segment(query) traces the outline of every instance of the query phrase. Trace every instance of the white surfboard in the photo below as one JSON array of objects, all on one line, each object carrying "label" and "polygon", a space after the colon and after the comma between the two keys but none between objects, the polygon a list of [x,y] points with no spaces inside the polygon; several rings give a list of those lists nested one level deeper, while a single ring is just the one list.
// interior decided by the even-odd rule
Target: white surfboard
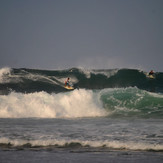
[{"label": "white surfboard", "polygon": [[153,75],[147,75],[147,77],[151,79],[155,79],[155,76]]}]

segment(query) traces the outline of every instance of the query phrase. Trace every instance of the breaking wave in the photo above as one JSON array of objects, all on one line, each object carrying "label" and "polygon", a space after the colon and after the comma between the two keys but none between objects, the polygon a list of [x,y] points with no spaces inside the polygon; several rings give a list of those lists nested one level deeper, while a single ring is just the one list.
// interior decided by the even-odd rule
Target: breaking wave
[{"label": "breaking wave", "polygon": [[0,118],[27,118],[31,117],[46,118],[66,118],[89,117],[109,116],[126,117],[154,117],[159,118],[163,117],[163,94],[159,93],[153,93],[143,90],[141,90],[135,87],[130,87],[126,88],[110,88],[99,90],[94,90],[78,89],[69,92],[55,93],[50,94],[46,92],[40,92],[28,93],[28,94],[12,92],[7,95],[0,95]]}]

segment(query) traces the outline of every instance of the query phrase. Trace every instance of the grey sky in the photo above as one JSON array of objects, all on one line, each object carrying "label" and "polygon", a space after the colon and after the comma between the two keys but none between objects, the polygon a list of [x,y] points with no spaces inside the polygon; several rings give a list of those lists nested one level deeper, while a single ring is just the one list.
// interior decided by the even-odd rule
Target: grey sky
[{"label": "grey sky", "polygon": [[114,68],[137,68],[148,71],[148,70],[153,69],[156,71],[163,71],[163,0],[0,0],[0,67],[7,66],[17,68],[21,67],[47,69],[61,69],[75,67],[94,68],[98,69],[105,68],[109,69]]}]

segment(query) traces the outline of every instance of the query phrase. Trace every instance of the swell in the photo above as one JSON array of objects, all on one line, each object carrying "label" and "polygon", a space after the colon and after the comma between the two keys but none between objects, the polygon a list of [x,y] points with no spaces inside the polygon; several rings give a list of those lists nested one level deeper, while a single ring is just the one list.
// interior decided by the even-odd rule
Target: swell
[{"label": "swell", "polygon": [[4,68],[0,70],[0,94],[6,94],[12,91],[20,92],[25,93],[29,93],[43,91],[50,93],[56,92],[55,93],[68,91],[64,87],[64,82],[68,76],[71,80],[71,81],[75,88],[95,89],[114,88],[118,88],[133,87],[135,86],[141,89],[153,92],[163,92],[163,73],[155,73],[155,79],[151,79],[147,77],[147,73],[139,70],[133,69],[122,69],[88,70],[75,68],[63,70],[47,70],[25,69],[26,68],[20,69],[14,69]]}]

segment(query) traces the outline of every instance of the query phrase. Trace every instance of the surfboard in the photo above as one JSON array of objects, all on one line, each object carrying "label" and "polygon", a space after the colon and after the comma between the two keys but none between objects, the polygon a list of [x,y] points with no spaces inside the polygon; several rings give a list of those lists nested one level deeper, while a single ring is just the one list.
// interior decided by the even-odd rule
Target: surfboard
[{"label": "surfboard", "polygon": [[69,90],[73,90],[75,88],[71,86],[66,86],[68,85],[65,86],[63,87]]},{"label": "surfboard", "polygon": [[155,79],[155,76],[153,75],[147,75],[147,77],[151,79]]}]

